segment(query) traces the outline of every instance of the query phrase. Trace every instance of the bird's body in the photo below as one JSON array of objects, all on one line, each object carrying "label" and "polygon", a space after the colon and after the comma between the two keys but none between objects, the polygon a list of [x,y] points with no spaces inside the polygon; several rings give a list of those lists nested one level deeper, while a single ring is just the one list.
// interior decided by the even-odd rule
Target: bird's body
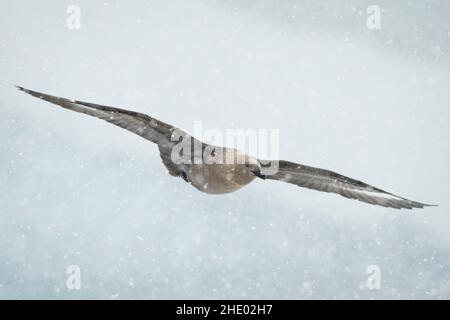
[{"label": "bird's body", "polygon": [[[96,117],[132,132],[158,145],[162,161],[170,174],[181,178],[200,191],[210,194],[223,194],[237,191],[257,178],[269,180],[277,180],[320,191],[336,193],[348,198],[362,201],[371,204],[400,209],[422,208],[428,205],[403,198],[392,194],[357,180],[326,170],[307,166],[283,160],[268,162],[259,160],[235,149],[209,145],[198,140],[182,130],[144,114],[123,109],[96,104],[62,98],[18,87],[21,90],[33,96],[60,106],[66,109]],[[178,148],[182,142],[189,142],[189,151],[193,151],[187,157],[181,156]],[[268,174],[265,170],[269,164],[276,164],[276,170]]]},{"label": "bird's body", "polygon": [[257,177],[252,173],[243,165],[235,165],[227,164],[223,165],[217,164],[203,165],[199,164],[195,165],[186,165],[186,173],[189,181],[194,187],[200,191],[211,194],[224,194],[233,192],[238,190],[250,183]]},{"label": "bird's body", "polygon": [[250,183],[256,178],[254,171],[259,169],[259,163],[257,159],[248,156],[232,148],[225,148],[214,146],[215,153],[223,155],[219,160],[210,163],[194,164],[182,164],[187,176],[187,179],[194,187],[203,192],[211,194],[224,194],[233,192],[238,190]]}]

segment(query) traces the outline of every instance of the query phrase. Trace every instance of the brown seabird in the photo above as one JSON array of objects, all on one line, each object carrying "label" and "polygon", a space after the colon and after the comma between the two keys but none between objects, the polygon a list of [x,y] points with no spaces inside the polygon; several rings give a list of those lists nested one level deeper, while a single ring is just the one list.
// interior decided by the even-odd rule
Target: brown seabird
[{"label": "brown seabird", "polygon": [[[171,175],[180,177],[191,184],[200,191],[211,194],[223,194],[233,192],[252,182],[256,178],[282,181],[302,187],[320,191],[336,193],[347,198],[354,199],[374,205],[399,209],[423,208],[430,205],[406,199],[359,181],[331,171],[282,160],[269,162],[257,159],[235,149],[209,145],[198,140],[179,129],[145,114],[118,108],[59,97],[38,92],[17,86],[17,88],[33,96],[67,109],[99,118],[136,134],[158,145],[162,161]],[[189,154],[187,158],[176,150],[182,141],[189,142]],[[204,158],[206,153],[213,157],[208,161]]]}]

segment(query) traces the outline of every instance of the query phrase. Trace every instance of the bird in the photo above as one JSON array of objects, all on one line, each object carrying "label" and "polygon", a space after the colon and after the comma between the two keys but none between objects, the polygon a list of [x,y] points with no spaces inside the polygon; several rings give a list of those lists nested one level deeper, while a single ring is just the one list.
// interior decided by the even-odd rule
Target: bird
[{"label": "bird", "polygon": [[[114,107],[64,98],[32,90],[16,85],[18,89],[30,95],[72,111],[98,118],[129,131],[157,145],[162,162],[171,176],[179,177],[203,193],[220,195],[234,192],[247,185],[256,179],[281,181],[302,187],[319,191],[338,194],[346,198],[357,200],[373,205],[398,209],[409,209],[435,206],[414,201],[398,196],[358,180],[350,178],[332,171],[283,160],[260,160],[236,149],[211,145],[198,140],[182,130],[146,114]],[[183,149],[180,145],[189,146]]]}]

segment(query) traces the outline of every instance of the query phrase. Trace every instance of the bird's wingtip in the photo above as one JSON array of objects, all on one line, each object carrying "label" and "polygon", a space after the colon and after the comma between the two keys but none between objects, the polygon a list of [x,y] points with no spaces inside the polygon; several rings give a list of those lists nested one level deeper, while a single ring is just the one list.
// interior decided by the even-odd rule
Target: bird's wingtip
[{"label": "bird's wingtip", "polygon": [[27,89],[23,87],[16,84],[13,84],[18,90],[26,92],[27,90]]},{"label": "bird's wingtip", "polygon": [[415,203],[415,205],[411,208],[416,208],[423,209],[429,207],[438,207],[438,205],[436,204],[431,204],[419,203]]}]

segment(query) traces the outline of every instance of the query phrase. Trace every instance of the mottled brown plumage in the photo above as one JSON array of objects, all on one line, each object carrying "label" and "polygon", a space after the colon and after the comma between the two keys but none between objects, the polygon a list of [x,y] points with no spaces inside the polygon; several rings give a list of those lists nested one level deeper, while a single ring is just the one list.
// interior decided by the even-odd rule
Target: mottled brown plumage
[{"label": "mottled brown plumage", "polygon": [[[331,171],[307,166],[287,161],[264,162],[231,148],[224,148],[203,143],[181,130],[147,115],[140,113],[113,107],[62,98],[19,87],[17,88],[31,95],[70,110],[96,117],[132,132],[158,145],[162,161],[172,176],[179,176],[200,191],[210,194],[221,194],[233,192],[243,187],[251,182],[257,177],[264,179],[277,180],[320,191],[336,193],[348,198],[362,201],[371,204],[400,209],[422,208],[429,205],[409,200],[392,194],[357,180],[349,178]],[[187,141],[196,147],[188,157],[174,158],[175,150],[179,145],[180,141]],[[278,169],[266,171],[269,164]],[[205,160],[205,154],[210,156]],[[213,152],[205,152],[206,149]]]}]

